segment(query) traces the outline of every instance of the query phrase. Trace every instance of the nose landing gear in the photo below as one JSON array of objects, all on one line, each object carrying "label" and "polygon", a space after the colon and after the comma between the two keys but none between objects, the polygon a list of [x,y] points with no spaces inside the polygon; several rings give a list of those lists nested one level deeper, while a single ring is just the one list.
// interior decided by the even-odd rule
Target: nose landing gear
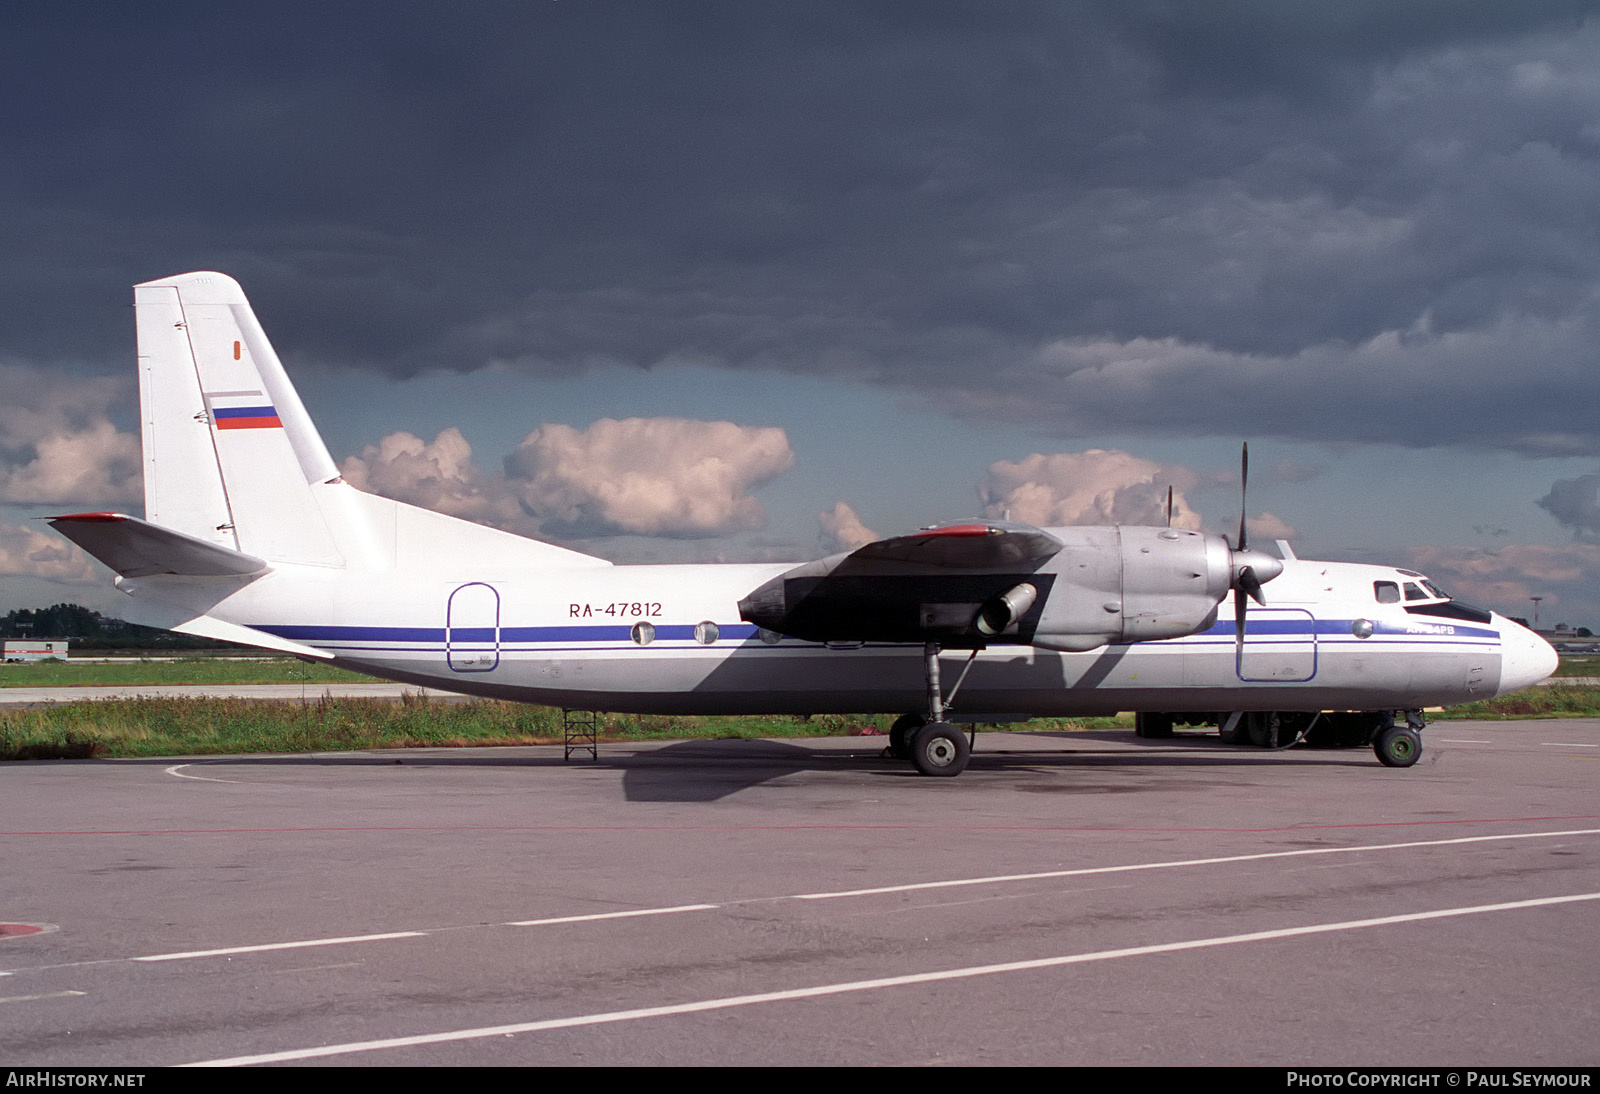
[{"label": "nose landing gear", "polygon": [[1406,725],[1389,724],[1379,728],[1373,737],[1374,752],[1381,763],[1387,767],[1403,768],[1411,766],[1420,758],[1422,751],[1421,730],[1425,725],[1421,710],[1409,710],[1405,712]]}]

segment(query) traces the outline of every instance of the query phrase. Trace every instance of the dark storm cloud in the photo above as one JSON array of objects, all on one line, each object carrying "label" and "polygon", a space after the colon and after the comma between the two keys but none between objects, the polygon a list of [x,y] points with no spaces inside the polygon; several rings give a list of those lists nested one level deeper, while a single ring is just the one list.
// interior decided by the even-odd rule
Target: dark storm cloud
[{"label": "dark storm cloud", "polygon": [[907,387],[960,414],[1042,422],[1070,435],[1147,430],[1498,445],[1534,453],[1592,452],[1600,262],[1593,196],[1600,186],[1600,34],[1591,3],[1257,3],[1222,4],[685,4],[277,5],[243,14],[199,4],[40,9],[0,36],[4,139],[0,358],[120,360],[126,353],[126,284],[192,267],[222,268],[241,279],[288,357],[411,372],[501,362],[539,372],[570,372],[600,361],[653,366],[682,361],[824,373]]},{"label": "dark storm cloud", "polygon": [[1548,494],[1535,502],[1562,525],[1571,529],[1576,536],[1600,534],[1600,474],[1587,474],[1574,479],[1556,481]]}]

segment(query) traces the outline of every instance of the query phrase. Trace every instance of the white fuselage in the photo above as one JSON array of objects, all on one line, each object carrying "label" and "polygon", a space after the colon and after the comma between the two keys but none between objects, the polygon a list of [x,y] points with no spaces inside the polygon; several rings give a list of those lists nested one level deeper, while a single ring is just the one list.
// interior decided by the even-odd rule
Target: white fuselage
[{"label": "white fuselage", "polygon": [[[920,711],[927,688],[920,645],[867,643],[840,647],[763,633],[739,619],[737,600],[789,565],[667,565],[524,568],[443,561],[432,571],[356,571],[281,564],[221,601],[206,596],[209,615],[324,652],[338,665],[373,675],[471,694],[585,709],[669,713],[852,713]],[[1242,656],[1237,657],[1230,601],[1224,601],[1216,624],[1200,633],[1170,640],[1114,645],[1083,653],[1058,653],[1026,646],[994,645],[979,652],[954,706],[957,715],[1080,715],[1133,710],[1361,710],[1404,709],[1467,702],[1527,686],[1553,671],[1555,654],[1535,634],[1497,614],[1485,622],[1424,613],[1430,604],[1378,603],[1373,585],[1398,573],[1389,567],[1291,560],[1273,585],[1268,607],[1250,607]],[[148,577],[121,582],[136,599],[183,599],[188,579]],[[948,682],[970,655],[964,649],[943,654]]]},{"label": "white fuselage", "polygon": [[[637,712],[940,713],[939,662],[926,660],[924,638],[964,647],[989,634],[952,704],[958,717],[1122,711],[1393,710],[1467,701],[1530,684],[1555,669],[1554,651],[1524,627],[1453,603],[1420,575],[1374,566],[1279,560],[1200,534],[1172,528],[1039,529],[1002,522],[932,527],[799,568],[838,577],[824,620],[790,621],[789,585],[802,604],[823,601],[799,574],[753,596],[790,565],[623,566],[364,492],[346,484],[237,282],[221,273],[196,271],[135,286],[146,517],[94,512],[58,517],[51,524],[109,566],[132,601],[126,616],[137,622],[320,658],[374,675],[462,692],[578,708]],[[1258,593],[1267,580],[1266,607],[1250,607],[1243,647],[1237,649],[1229,587]],[[887,636],[897,641],[826,644],[760,631],[741,617],[743,597],[749,618],[818,638]],[[902,602],[878,595],[907,576],[927,589]],[[898,609],[913,622],[880,627]]]}]

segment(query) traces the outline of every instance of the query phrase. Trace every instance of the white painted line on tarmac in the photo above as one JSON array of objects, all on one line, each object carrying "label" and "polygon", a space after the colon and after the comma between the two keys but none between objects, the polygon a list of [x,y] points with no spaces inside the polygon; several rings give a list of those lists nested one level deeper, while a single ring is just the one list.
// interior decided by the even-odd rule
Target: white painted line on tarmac
[{"label": "white painted line on tarmac", "polygon": [[86,992],[74,990],[65,990],[53,992],[20,996],[0,998],[0,1004],[44,1000],[71,997],[79,997],[84,996]]},{"label": "white painted line on tarmac", "polygon": [[1560,742],[1542,742],[1541,745],[1545,747],[1566,747],[1589,748],[1600,748],[1600,743],[1582,743]]},{"label": "white painted line on tarmac", "polygon": [[1490,744],[1495,742],[1487,740],[1434,738],[1435,743],[1456,743],[1479,744]]},{"label": "white painted line on tarmac", "polygon": [[703,903],[686,905],[641,909],[604,913],[588,914],[508,922],[503,925],[510,926],[539,926],[649,916],[718,909],[723,905]]},{"label": "white painted line on tarmac", "polygon": [[430,933],[426,931],[407,931],[276,943],[142,956],[129,959],[140,962],[160,962],[239,954],[293,949],[406,938],[422,937]]},{"label": "white painted line on tarmac", "polygon": [[320,1058],[380,1050],[479,1039],[679,1015],[1023,971],[1032,971],[1094,962],[1409,923],[1492,912],[1527,909],[1600,899],[1600,892],[1587,893],[1413,913],[1052,957],[848,982],[539,1021],[324,1046],[195,1062],[181,1066],[244,1066]]},{"label": "white painted line on tarmac", "polygon": [[[545,918],[506,922],[502,926],[539,926],[633,918],[793,900],[822,900],[1028,881],[1291,858],[1450,846],[1521,840],[1600,835],[1600,828],[1499,834],[1383,844],[1308,849],[1039,872],[954,879],[860,889],[733,899],[727,901]],[[0,970],[1,977],[18,971],[41,971],[129,961],[148,963],[425,936],[444,930],[458,930],[460,926],[432,929],[240,946],[126,958],[110,958],[32,967],[24,970]]]},{"label": "white painted line on tarmac", "polygon": [[193,765],[185,763],[164,768],[164,773],[175,777],[197,781],[205,781],[234,784],[237,780],[227,780],[183,774],[180,769]]},{"label": "white painted line on tarmac", "polygon": [[1348,847],[1318,848],[1159,862],[968,878],[796,895],[792,899],[821,900],[953,887],[1051,879],[1079,876],[1235,863],[1299,857],[1458,845],[1509,840],[1588,835],[1600,835],[1600,828],[1551,832],[1519,833]]}]

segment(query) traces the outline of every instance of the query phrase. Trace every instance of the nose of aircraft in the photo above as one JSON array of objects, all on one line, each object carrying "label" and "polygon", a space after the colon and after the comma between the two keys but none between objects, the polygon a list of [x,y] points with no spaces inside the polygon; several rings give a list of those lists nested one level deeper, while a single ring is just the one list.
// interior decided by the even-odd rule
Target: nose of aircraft
[{"label": "nose of aircraft", "polygon": [[1500,619],[1502,657],[1500,682],[1497,694],[1504,694],[1534,685],[1553,674],[1558,664],[1558,654],[1548,643],[1529,629],[1505,619]]}]

